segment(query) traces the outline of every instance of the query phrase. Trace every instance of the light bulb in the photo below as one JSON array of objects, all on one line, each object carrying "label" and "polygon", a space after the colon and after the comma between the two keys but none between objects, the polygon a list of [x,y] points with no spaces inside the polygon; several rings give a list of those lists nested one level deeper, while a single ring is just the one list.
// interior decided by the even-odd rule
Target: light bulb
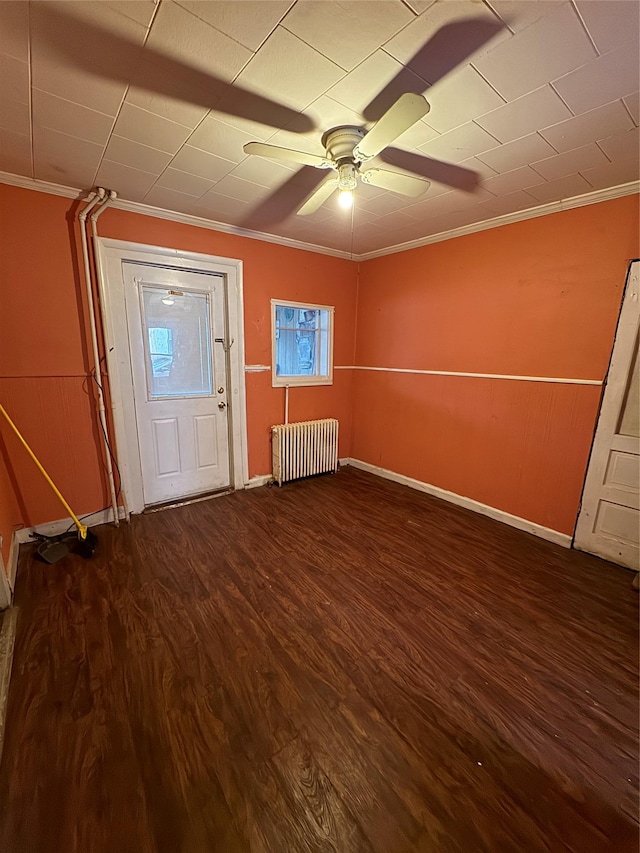
[{"label": "light bulb", "polygon": [[350,190],[344,190],[339,193],[338,202],[340,206],[345,209],[351,208],[353,204],[353,192]]},{"label": "light bulb", "polygon": [[168,306],[169,306],[173,305],[175,300],[173,298],[169,297],[165,297],[161,299],[162,303]]}]

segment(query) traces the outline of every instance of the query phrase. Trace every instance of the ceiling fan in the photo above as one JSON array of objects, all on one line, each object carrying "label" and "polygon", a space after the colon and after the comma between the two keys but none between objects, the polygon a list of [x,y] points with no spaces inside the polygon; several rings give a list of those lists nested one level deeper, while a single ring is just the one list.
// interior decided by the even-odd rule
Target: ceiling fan
[{"label": "ceiling fan", "polygon": [[326,157],[258,142],[251,142],[244,145],[243,149],[247,154],[294,162],[313,167],[336,171],[336,175],[325,180],[307,199],[297,211],[298,215],[308,215],[314,213],[335,191],[339,191],[339,205],[344,208],[350,208],[353,203],[353,194],[359,179],[365,183],[411,197],[417,197],[428,189],[430,182],[425,178],[378,168],[362,168],[427,113],[430,107],[423,95],[406,92],[388,109],[371,130],[367,131],[357,126],[342,126],[326,131],[322,137],[322,144],[326,151]]}]

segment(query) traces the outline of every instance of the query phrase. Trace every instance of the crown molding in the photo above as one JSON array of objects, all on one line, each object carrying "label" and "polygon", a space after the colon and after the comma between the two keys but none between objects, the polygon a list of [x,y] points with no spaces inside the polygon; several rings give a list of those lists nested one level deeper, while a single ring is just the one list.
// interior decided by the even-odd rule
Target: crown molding
[{"label": "crown molding", "polygon": [[[296,249],[351,260],[358,260],[351,253],[293,239],[218,222],[214,220],[122,199],[116,198],[109,206],[113,208],[219,232],[261,241]],[[0,171],[0,183],[68,198],[80,199],[86,196],[88,191]]]},{"label": "crown molding", "polygon": [[464,226],[378,250],[353,256],[353,260],[364,261],[417,248],[435,243],[534,218],[619,198],[625,196],[640,193],[640,181],[634,181],[614,187],[595,191],[566,199],[537,206],[524,210]]},{"label": "crown molding", "polygon": [[[367,253],[355,254],[314,244],[230,225],[201,217],[116,198],[111,206],[121,210],[162,219],[296,249],[360,262],[397,253],[538,217],[640,193],[640,181],[634,181],[625,184],[541,205],[424,237]],[[85,196],[88,191],[0,171],[0,183],[63,197],[79,199]]]}]

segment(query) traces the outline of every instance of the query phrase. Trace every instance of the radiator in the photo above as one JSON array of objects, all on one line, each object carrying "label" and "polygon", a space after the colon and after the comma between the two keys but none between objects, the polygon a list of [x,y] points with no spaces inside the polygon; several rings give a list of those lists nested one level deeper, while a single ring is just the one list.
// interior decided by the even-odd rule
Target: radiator
[{"label": "radiator", "polygon": [[338,419],[322,419],[272,427],[272,452],[274,481],[280,486],[285,482],[321,473],[337,471],[338,462]]}]

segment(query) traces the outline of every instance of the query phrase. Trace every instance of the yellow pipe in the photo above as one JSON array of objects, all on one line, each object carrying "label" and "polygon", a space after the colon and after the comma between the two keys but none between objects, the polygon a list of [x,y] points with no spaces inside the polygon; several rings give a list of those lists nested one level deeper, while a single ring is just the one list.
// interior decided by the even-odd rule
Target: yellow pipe
[{"label": "yellow pipe", "polygon": [[87,531],[87,527],[81,523],[79,519],[75,514],[40,462],[2,405],[0,403],[0,412],[5,418],[48,483],[73,520],[79,532],[81,539],[86,539]]}]

